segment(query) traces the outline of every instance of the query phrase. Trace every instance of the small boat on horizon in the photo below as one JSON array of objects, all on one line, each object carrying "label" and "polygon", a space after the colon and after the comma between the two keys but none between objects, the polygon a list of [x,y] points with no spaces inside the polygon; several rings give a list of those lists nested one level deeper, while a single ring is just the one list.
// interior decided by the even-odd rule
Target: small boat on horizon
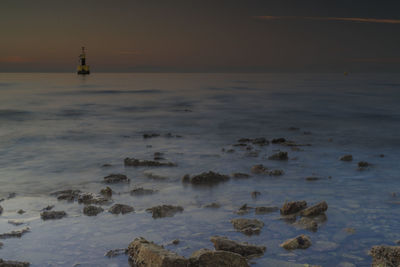
[{"label": "small boat on horizon", "polygon": [[86,65],[86,60],[85,47],[82,47],[82,52],[79,57],[80,59],[80,65],[79,65],[77,70],[77,74],[83,75],[90,74],[90,70],[89,65]]}]

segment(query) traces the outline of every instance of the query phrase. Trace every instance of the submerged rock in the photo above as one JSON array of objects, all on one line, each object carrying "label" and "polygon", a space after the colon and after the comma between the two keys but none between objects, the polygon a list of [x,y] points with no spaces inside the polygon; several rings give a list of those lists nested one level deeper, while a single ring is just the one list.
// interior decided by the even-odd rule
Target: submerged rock
[{"label": "submerged rock", "polygon": [[3,211],[3,208],[0,204],[0,215],[1,215]]},{"label": "submerged rock", "polygon": [[284,174],[284,171],[279,169],[277,169],[270,171],[268,174],[271,176],[280,176]]},{"label": "submerged rock", "polygon": [[372,165],[372,164],[365,161],[362,161],[358,162],[358,167],[361,169],[366,168]]},{"label": "submerged rock", "polygon": [[314,220],[310,218],[306,217],[302,217],[300,220],[296,221],[293,225],[299,228],[307,230],[314,232],[316,232],[318,229],[318,223]]},{"label": "submerged rock", "polygon": [[305,180],[308,181],[316,181],[322,179],[320,177],[312,176],[308,176],[310,177],[306,177]]},{"label": "submerged rock", "polygon": [[162,160],[164,159],[163,155],[164,157],[164,153],[160,152],[155,152],[153,155],[153,159],[156,160]]},{"label": "submerged rock", "polygon": [[92,204],[97,204],[99,205],[108,203],[110,201],[109,199],[97,194],[85,192],[86,193],[83,193],[79,194],[78,199],[78,203],[82,203],[87,205]]},{"label": "submerged rock", "polygon": [[151,189],[146,189],[142,187],[138,187],[140,188],[135,188],[132,190],[130,192],[131,195],[148,195],[153,194],[159,191]]},{"label": "submerged rock", "polygon": [[262,194],[258,191],[254,191],[252,192],[251,193],[251,197],[255,199]]},{"label": "submerged rock", "polygon": [[155,218],[172,217],[177,213],[183,212],[184,209],[180,206],[166,205],[159,205],[161,206],[157,206],[150,208],[149,208],[145,210],[152,213],[152,217]]},{"label": "submerged rock", "polygon": [[245,204],[241,206],[235,213],[239,215],[243,215],[248,213],[248,212],[254,208],[247,206],[247,204]]},{"label": "submerged rock", "polygon": [[279,210],[279,208],[277,207],[256,207],[255,210],[255,214],[259,214],[257,215],[263,214],[275,212]]},{"label": "submerged rock", "polygon": [[126,175],[122,174],[111,174],[105,177],[104,178],[104,182],[108,184],[120,183],[125,182],[125,183],[129,183],[130,181],[127,177]]},{"label": "submerged rock", "polygon": [[372,266],[375,267],[385,267],[400,266],[400,246],[375,246],[370,250],[370,254],[373,258]]},{"label": "submerged rock", "polygon": [[198,175],[196,175],[192,177],[185,175],[183,179],[183,182],[189,182],[194,185],[212,185],[227,181],[231,178],[227,175],[220,174],[212,171],[208,171],[210,172],[204,172]]},{"label": "submerged rock", "polygon": [[261,138],[252,138],[254,139],[248,138],[242,138],[238,140],[238,143],[242,143],[240,144],[247,143],[251,143],[255,145],[263,146],[265,145],[269,145],[269,141],[265,138],[263,137],[259,137]]},{"label": "submerged rock", "polygon": [[161,135],[157,133],[145,133],[144,135],[143,133],[143,138],[146,139],[155,137],[159,137]]},{"label": "submerged rock", "polygon": [[83,209],[83,213],[88,216],[96,216],[100,213],[104,211],[104,209],[103,208],[91,205],[87,206],[86,205]]},{"label": "submerged rock", "polygon": [[300,235],[296,237],[288,240],[281,244],[280,246],[288,250],[301,249],[306,249],[312,245],[311,241],[309,237],[305,235]]},{"label": "submerged rock", "polygon": [[124,214],[129,213],[134,211],[134,208],[132,206],[121,204],[114,204],[109,210],[110,213],[115,214]]},{"label": "submerged rock", "polygon": [[64,190],[58,191],[51,193],[51,195],[56,196],[58,200],[74,201],[78,196],[81,192],[80,190],[76,190],[68,189],[69,190]]},{"label": "submerged rock", "polygon": [[0,259],[0,266],[3,267],[29,267],[30,265],[30,263],[29,262],[25,262],[13,261]]},{"label": "submerged rock", "polygon": [[280,210],[281,214],[283,215],[287,215],[296,213],[306,208],[307,206],[307,202],[305,201],[294,201],[290,202],[285,202],[283,206]]},{"label": "submerged rock", "polygon": [[251,177],[251,176],[245,173],[242,173],[238,172],[236,173],[232,173],[231,177],[232,176],[234,178],[242,179],[243,178],[247,178]]},{"label": "submerged rock", "polygon": [[208,204],[203,207],[207,208],[219,208],[222,206],[218,203],[214,202],[209,204]]},{"label": "submerged rock", "polygon": [[280,144],[286,142],[286,139],[284,138],[274,138],[276,139],[272,139],[271,143],[274,144]]},{"label": "submerged rock", "polygon": [[353,159],[352,155],[348,154],[349,155],[345,155],[340,158],[341,161],[352,161]]},{"label": "submerged rock", "polygon": [[231,222],[234,228],[239,231],[247,235],[259,234],[261,230],[261,229],[264,225],[264,223],[262,221],[255,219],[235,218],[237,219],[232,219]]},{"label": "submerged rock", "polygon": [[[192,254],[189,260],[190,262],[189,267],[249,267],[249,266],[245,258],[239,254],[227,251],[214,251],[206,249],[202,249],[197,251]],[[178,266],[178,265],[164,265],[167,266]]]},{"label": "submerged rock", "polygon": [[105,256],[109,258],[112,258],[118,256],[122,254],[126,254],[128,251],[128,249],[124,248],[122,249],[115,249],[107,251],[104,255]]},{"label": "submerged rock", "polygon": [[328,208],[328,206],[326,202],[324,201],[321,202],[315,205],[301,211],[301,215],[304,216],[316,216],[321,214],[325,212]]},{"label": "submerged rock", "polygon": [[40,215],[42,219],[43,220],[60,219],[68,215],[67,214],[65,211],[44,211],[40,213]]},{"label": "submerged rock", "polygon": [[23,228],[18,230],[13,230],[13,231],[1,234],[0,235],[0,239],[17,238],[19,238],[26,233],[30,231],[30,228],[28,227]]},{"label": "submerged rock", "polygon": [[167,250],[162,247],[141,237],[140,238],[136,238],[133,242],[129,244],[128,251],[129,259],[131,266],[142,267],[152,266],[153,267],[186,267],[189,265],[189,261],[183,257],[173,252]]},{"label": "submerged rock", "polygon": [[22,209],[19,210],[16,212],[21,215],[27,212]]},{"label": "submerged rock", "polygon": [[255,174],[268,174],[269,172],[268,168],[261,164],[256,164],[258,165],[254,165],[251,169],[251,172]]},{"label": "submerged rock", "polygon": [[139,167],[140,166],[148,166],[155,167],[162,166],[166,166],[170,167],[177,166],[175,163],[169,162],[162,162],[150,160],[143,160],[132,158],[125,158],[124,161],[124,165],[127,166]]},{"label": "submerged rock", "polygon": [[210,239],[214,246],[217,251],[219,250],[228,251],[239,254],[242,256],[246,257],[250,257],[259,256],[263,255],[267,247],[263,246],[258,246],[246,243],[237,242],[229,239],[225,237],[214,236]]},{"label": "submerged rock", "polygon": [[288,160],[288,154],[289,153],[285,152],[280,151],[280,152],[274,154],[267,158],[270,160]]},{"label": "submerged rock", "polygon": [[40,211],[48,211],[53,209],[54,207],[54,205],[49,205],[47,206]]},{"label": "submerged rock", "polygon": [[111,198],[112,196],[112,194],[113,192],[111,188],[107,186],[107,187],[100,190],[100,194],[107,198]]}]

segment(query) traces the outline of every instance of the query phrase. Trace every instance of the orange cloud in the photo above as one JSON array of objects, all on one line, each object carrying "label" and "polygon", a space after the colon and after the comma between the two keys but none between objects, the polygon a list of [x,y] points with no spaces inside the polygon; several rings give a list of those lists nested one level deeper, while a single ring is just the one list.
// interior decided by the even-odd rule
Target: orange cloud
[{"label": "orange cloud", "polygon": [[20,56],[7,56],[9,57],[0,58],[0,63],[26,63],[31,62],[31,60],[26,58],[24,58]]},{"label": "orange cloud", "polygon": [[346,17],[320,17],[300,16],[254,16],[255,19],[260,20],[307,20],[328,21],[342,21],[349,22],[370,23],[377,23],[396,24],[400,24],[400,19],[384,19],[368,18]]}]

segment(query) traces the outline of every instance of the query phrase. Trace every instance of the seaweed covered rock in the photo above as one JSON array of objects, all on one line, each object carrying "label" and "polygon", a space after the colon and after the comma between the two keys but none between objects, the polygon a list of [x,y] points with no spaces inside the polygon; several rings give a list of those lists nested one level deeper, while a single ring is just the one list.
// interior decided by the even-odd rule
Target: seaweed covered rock
[{"label": "seaweed covered rock", "polygon": [[129,244],[128,249],[129,260],[131,266],[140,267],[146,267],[150,266],[155,267],[185,267],[189,266],[189,261],[183,257],[173,252],[167,250],[160,246],[141,237],[140,238],[136,238],[133,242]]},{"label": "seaweed covered rock", "polygon": [[85,192],[78,195],[78,203],[82,204],[82,203],[87,205],[92,204],[96,204],[100,205],[108,203],[110,201],[109,199],[97,194]]},{"label": "seaweed covered rock", "polygon": [[122,174],[111,174],[105,177],[104,178],[104,182],[108,184],[123,183],[129,183],[130,181],[127,177],[126,175]]},{"label": "seaweed covered rock", "polygon": [[266,247],[264,246],[258,246],[246,243],[237,242],[229,239],[225,237],[214,236],[210,239],[214,246],[216,250],[219,250],[228,251],[239,254],[245,257],[250,257],[259,256],[265,253]]},{"label": "seaweed covered rock", "polygon": [[288,160],[288,154],[289,153],[285,152],[280,151],[280,152],[274,154],[267,158],[270,160]]},{"label": "seaweed covered rock", "polygon": [[51,193],[51,195],[56,196],[58,200],[74,201],[78,196],[81,192],[80,190],[66,189],[68,190],[62,190]]},{"label": "seaweed covered rock", "polygon": [[305,235],[300,235],[296,237],[288,240],[281,244],[280,246],[288,250],[301,249],[306,249],[312,245],[311,241],[309,237]]},{"label": "seaweed covered rock", "polygon": [[40,213],[42,220],[49,220],[60,219],[68,215],[67,214],[65,211],[44,211]]},{"label": "seaweed covered rock", "polygon": [[368,162],[364,161],[360,161],[359,163],[358,161],[358,165],[359,169],[363,169],[371,166],[372,164]]},{"label": "seaweed covered rock", "polygon": [[[189,260],[190,262],[189,267],[249,267],[246,259],[242,256],[236,253],[231,252],[227,251],[214,251],[206,249],[200,249],[192,254]],[[170,267],[175,266],[174,264]]]},{"label": "seaweed covered rock", "polygon": [[375,246],[370,250],[370,254],[373,258],[372,266],[375,267],[385,267],[400,266],[400,246]]},{"label": "seaweed covered rock", "polygon": [[231,222],[234,228],[239,231],[247,235],[259,234],[261,230],[261,229],[264,225],[264,223],[262,221],[255,219],[235,218],[237,219],[232,219]]},{"label": "seaweed covered rock", "polygon": [[86,205],[83,209],[83,213],[88,216],[98,216],[96,215],[104,211],[104,209],[103,208],[91,205],[87,206]]},{"label": "seaweed covered rock", "polygon": [[111,188],[107,186],[107,187],[100,190],[100,194],[107,198],[111,198],[112,196],[112,194],[113,192]]},{"label": "seaweed covered rock", "polygon": [[26,233],[30,231],[30,228],[28,227],[26,227],[18,230],[14,230],[10,232],[5,232],[7,233],[0,234],[0,239],[17,238],[19,238]]},{"label": "seaweed covered rock", "polygon": [[227,175],[221,174],[211,171],[207,172],[204,172],[198,175],[193,176],[191,177],[187,175],[186,174],[182,180],[184,182],[188,182],[194,185],[212,185],[227,181],[231,178]]},{"label": "seaweed covered rock", "polygon": [[150,208],[146,209],[147,212],[151,212],[152,213],[152,217],[155,218],[172,217],[177,213],[183,212],[184,209],[180,206],[166,205],[159,205],[161,206],[157,206]]},{"label": "seaweed covered rock", "polygon": [[0,267],[29,267],[30,265],[30,263],[28,262],[23,262],[7,260],[0,259]]},{"label": "seaweed covered rock", "polygon": [[123,204],[114,204],[109,210],[110,213],[115,214],[124,214],[129,213],[134,211],[134,208],[131,206]]},{"label": "seaweed covered rock", "polygon": [[294,201],[290,202],[285,202],[283,206],[280,210],[281,214],[283,215],[287,215],[296,213],[306,208],[307,206],[307,202],[305,201]]},{"label": "seaweed covered rock", "polygon": [[149,167],[157,167],[164,166],[169,167],[178,166],[174,163],[170,162],[164,162],[149,160],[142,160],[134,158],[125,158],[124,160],[124,164],[125,166],[140,167],[146,166]]},{"label": "seaweed covered rock", "polygon": [[324,201],[321,202],[315,205],[310,207],[303,210],[302,210],[300,214],[303,216],[316,216],[324,213],[328,208],[328,206],[326,202]]}]

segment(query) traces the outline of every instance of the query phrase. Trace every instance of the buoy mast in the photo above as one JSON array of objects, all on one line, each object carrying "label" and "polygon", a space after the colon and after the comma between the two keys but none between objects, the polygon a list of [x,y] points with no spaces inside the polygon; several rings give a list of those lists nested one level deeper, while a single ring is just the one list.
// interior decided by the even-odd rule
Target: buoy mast
[{"label": "buoy mast", "polygon": [[79,57],[80,59],[80,65],[78,67],[78,74],[90,74],[90,70],[88,65],[86,65],[86,60],[85,47],[82,47],[82,52]]}]

